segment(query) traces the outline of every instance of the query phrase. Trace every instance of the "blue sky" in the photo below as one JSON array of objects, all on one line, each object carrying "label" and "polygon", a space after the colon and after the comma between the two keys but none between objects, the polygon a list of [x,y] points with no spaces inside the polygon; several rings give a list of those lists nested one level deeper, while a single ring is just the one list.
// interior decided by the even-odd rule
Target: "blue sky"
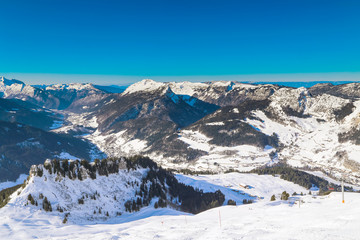
[{"label": "blue sky", "polygon": [[30,1],[0,0],[1,15],[0,28],[0,73],[5,76],[19,78],[30,83],[47,83],[90,80],[99,84],[126,84],[147,78],[164,81],[168,79],[197,81],[222,79],[241,80],[248,78],[259,78],[259,80],[276,79],[286,76],[288,81],[307,80],[314,80],[318,77],[339,80],[350,76],[355,80],[360,80],[360,1],[315,1],[298,0],[276,1],[228,1],[224,0],[188,1],[100,1],[34,0]]}]

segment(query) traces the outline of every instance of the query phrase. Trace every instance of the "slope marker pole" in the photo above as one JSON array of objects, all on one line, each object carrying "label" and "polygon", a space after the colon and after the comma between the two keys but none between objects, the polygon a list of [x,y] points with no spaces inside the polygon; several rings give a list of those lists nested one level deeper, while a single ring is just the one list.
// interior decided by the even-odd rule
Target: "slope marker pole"
[{"label": "slope marker pole", "polygon": [[219,219],[220,229],[221,227],[221,218],[220,209],[219,211]]},{"label": "slope marker pole", "polygon": [[342,193],[342,203],[345,203],[344,198],[344,181],[343,178],[341,183]]}]

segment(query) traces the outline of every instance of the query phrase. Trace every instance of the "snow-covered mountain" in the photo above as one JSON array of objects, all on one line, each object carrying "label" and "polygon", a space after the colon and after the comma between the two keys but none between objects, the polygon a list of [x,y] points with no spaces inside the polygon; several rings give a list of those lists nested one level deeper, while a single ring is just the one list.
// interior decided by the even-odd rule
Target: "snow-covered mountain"
[{"label": "snow-covered mountain", "polygon": [[[283,162],[299,167],[320,169],[336,178],[346,178],[349,182],[357,183],[359,176],[359,163],[356,156],[359,151],[358,127],[359,101],[352,96],[344,97],[329,91],[315,93],[314,89],[281,87],[274,85],[253,85],[234,82],[183,83],[162,83],[147,79],[132,85],[116,98],[108,102],[100,109],[82,117],[96,122],[98,126],[95,132],[86,137],[110,156],[118,154],[122,155],[143,154],[154,157],[164,166],[177,169],[185,168],[197,171],[225,171],[231,169],[246,171],[258,167]],[[344,95],[356,92],[357,84],[338,85],[331,87]]]},{"label": "snow-covered mountain", "polygon": [[[22,185],[8,191],[17,192],[10,197],[10,192],[4,193],[0,207],[9,202],[22,207],[28,206],[35,211],[44,210],[52,214],[77,223],[84,222],[102,221],[133,212],[137,212],[144,207],[150,206],[156,208],[163,208],[168,206],[174,209],[193,213],[197,213],[213,207],[221,206],[224,202],[225,198],[221,191],[203,192],[181,183],[171,173],[160,168],[150,159],[142,157],[135,157],[131,158],[119,158],[105,159],[91,163],[84,160],[80,161],[68,160],[61,161],[57,160],[48,160],[42,165],[32,165],[28,179]],[[249,199],[254,198],[247,195]]]},{"label": "snow-covered mountain", "polygon": [[[140,154],[152,157],[164,167],[176,169],[189,169],[193,171],[202,171],[219,172],[231,170],[247,171],[258,167],[271,165],[280,162],[303,168],[321,170],[335,178],[344,178],[351,183],[358,183],[360,175],[360,163],[356,157],[360,151],[359,128],[360,103],[358,99],[360,83],[350,83],[341,85],[319,84],[309,88],[293,88],[269,84],[257,85],[221,81],[200,83],[182,82],[156,82],[148,78],[128,87],[123,93],[104,93],[90,84],[57,85],[45,86],[40,90],[59,98],[66,99],[67,108],[56,112],[64,116],[54,133],[65,133],[89,140],[109,156],[128,156]],[[17,81],[2,80],[9,86],[25,86]]]},{"label": "snow-covered mountain", "polygon": [[245,100],[261,100],[265,99],[274,93],[274,91],[280,88],[279,86],[269,84],[265,85],[254,85],[229,81],[220,81],[200,83],[186,82],[170,82],[164,83],[156,82],[150,79],[145,79],[128,87],[123,94],[125,95],[129,94],[150,93],[166,90],[170,88],[172,92],[179,96],[183,96],[189,104],[196,103],[197,100],[216,105],[221,107],[231,105],[236,105]]},{"label": "snow-covered mountain", "polygon": [[83,98],[90,95],[102,95],[107,93],[95,87],[91,84],[82,84],[78,83],[68,84],[58,84],[50,85],[34,86],[28,85],[23,82],[14,79],[10,80],[0,76],[0,97],[4,98],[13,99],[13,98],[20,99],[45,108],[56,109],[65,109],[71,105],[75,101]]}]

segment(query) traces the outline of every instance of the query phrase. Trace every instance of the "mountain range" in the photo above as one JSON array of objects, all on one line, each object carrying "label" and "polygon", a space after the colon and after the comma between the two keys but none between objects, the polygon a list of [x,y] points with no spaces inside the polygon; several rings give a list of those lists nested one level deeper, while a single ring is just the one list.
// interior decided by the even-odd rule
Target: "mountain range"
[{"label": "mountain range", "polygon": [[[13,180],[21,173],[26,173],[32,164],[39,164],[50,158],[65,156],[80,159],[94,160],[95,158],[123,156],[127,157],[138,154],[148,156],[156,160],[162,167],[180,170],[185,169],[198,172],[250,171],[255,168],[281,163],[302,169],[319,170],[336,179],[345,178],[349,183],[358,184],[360,175],[360,164],[357,156],[360,151],[359,129],[360,109],[360,83],[350,83],[335,85],[328,83],[320,83],[308,88],[297,88],[271,84],[254,84],[225,81],[199,83],[183,82],[157,82],[147,79],[131,85],[124,91],[112,91],[89,84],[62,84],[46,86],[30,86],[20,81],[0,78],[0,117],[4,138],[10,138],[15,132],[22,137],[13,138],[13,142],[3,142],[0,151],[2,171],[13,172],[0,180]],[[30,161],[20,153],[25,145],[29,155],[33,155],[41,145],[48,152]],[[54,139],[50,147],[41,142],[42,134]],[[72,149],[64,146],[81,146]]]}]

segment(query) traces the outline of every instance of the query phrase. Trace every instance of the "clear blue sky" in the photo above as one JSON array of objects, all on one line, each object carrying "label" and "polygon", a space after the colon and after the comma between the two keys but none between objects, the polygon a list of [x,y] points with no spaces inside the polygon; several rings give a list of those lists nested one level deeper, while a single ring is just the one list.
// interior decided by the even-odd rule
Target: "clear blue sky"
[{"label": "clear blue sky", "polygon": [[172,77],[191,76],[193,80],[206,76],[213,77],[259,74],[324,73],[360,72],[360,1],[336,0],[319,1],[313,0],[260,1],[252,0],[241,1],[211,0],[202,1],[190,0],[174,1],[170,0],[158,1],[100,1],[34,0],[30,1],[0,0],[0,73],[5,75],[34,76],[43,74],[56,74],[66,76],[97,76],[97,83],[101,83],[102,76],[106,78],[117,76],[133,81],[143,77]]}]

